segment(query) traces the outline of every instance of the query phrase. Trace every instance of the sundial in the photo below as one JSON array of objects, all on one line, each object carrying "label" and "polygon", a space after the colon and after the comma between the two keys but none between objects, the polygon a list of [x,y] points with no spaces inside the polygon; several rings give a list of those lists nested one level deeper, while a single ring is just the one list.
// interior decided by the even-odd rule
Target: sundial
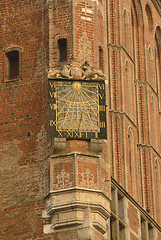
[{"label": "sundial", "polygon": [[[66,65],[61,72],[61,70],[57,70],[50,71],[48,82],[49,82],[49,115],[50,137],[53,138],[80,139],[105,139],[107,138],[105,98],[105,82],[100,71],[95,71],[91,72],[83,69],[76,65]],[[67,73],[63,70],[68,69]]]},{"label": "sundial", "polygon": [[103,80],[96,80],[88,81],[90,80],[64,79],[49,79],[49,106],[50,118],[49,122],[50,128],[50,137],[61,137],[69,139],[89,139],[94,138],[99,139],[106,138],[106,122],[105,99],[105,86]]}]

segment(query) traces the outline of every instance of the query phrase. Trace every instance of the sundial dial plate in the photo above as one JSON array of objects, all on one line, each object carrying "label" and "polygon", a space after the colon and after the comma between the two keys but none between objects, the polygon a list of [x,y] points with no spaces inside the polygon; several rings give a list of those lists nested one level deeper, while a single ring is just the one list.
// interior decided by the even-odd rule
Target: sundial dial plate
[{"label": "sundial dial plate", "polygon": [[49,118],[50,134],[51,138],[56,137],[61,137],[69,139],[90,139],[94,138],[101,139],[106,139],[106,124],[105,93],[105,89],[104,80],[96,80],[88,81],[90,80],[64,79],[49,79],[49,106],[50,120]]}]

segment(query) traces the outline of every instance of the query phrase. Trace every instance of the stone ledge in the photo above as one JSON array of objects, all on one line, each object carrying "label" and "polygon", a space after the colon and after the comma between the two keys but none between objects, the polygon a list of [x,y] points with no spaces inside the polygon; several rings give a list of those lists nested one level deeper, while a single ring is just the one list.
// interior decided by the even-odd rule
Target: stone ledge
[{"label": "stone ledge", "polygon": [[109,216],[110,210],[110,199],[104,194],[100,191],[88,189],[76,188],[71,188],[71,189],[55,191],[50,193],[48,197],[46,199],[46,206],[47,214],[49,215],[54,213],[52,212],[56,212],[60,209],[65,210],[63,209],[75,208],[79,207],[80,208],[85,208],[87,204],[91,209],[102,212],[105,215]]},{"label": "stone ledge", "polygon": [[54,222],[53,224],[53,228],[56,229],[58,229],[68,227],[72,227],[74,226],[83,224],[83,219],[84,221],[83,217],[84,217],[83,211],[79,210],[72,210],[74,209],[67,211],[59,213],[60,214],[55,214],[53,217],[52,222]]},{"label": "stone ledge", "polygon": [[103,234],[107,233],[106,232],[106,228],[101,224],[97,221],[92,221],[93,225],[97,230]]},{"label": "stone ledge", "polygon": [[51,219],[53,231],[55,231],[59,229],[71,227],[75,226],[79,226],[83,227],[86,220],[86,214],[87,208],[90,213],[91,217],[90,216],[91,226],[104,235],[106,231],[106,224],[107,220],[110,216],[110,200],[102,192],[98,191],[83,189],[76,189],[74,188],[69,190],[64,190],[56,192],[51,192],[46,199],[46,214],[43,216],[51,216]]}]

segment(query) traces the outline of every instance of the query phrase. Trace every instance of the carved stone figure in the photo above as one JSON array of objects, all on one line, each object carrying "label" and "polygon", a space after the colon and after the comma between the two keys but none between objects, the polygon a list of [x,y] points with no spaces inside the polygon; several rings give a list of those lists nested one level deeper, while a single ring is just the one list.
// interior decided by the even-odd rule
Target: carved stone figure
[{"label": "carved stone figure", "polygon": [[105,77],[102,71],[98,69],[92,69],[87,61],[82,65],[78,64],[80,63],[74,62],[71,64],[60,64],[54,68],[49,69],[48,72],[48,77],[49,79],[54,78],[66,78],[73,79],[71,78],[80,79],[97,79],[102,78],[100,79],[105,79]]}]

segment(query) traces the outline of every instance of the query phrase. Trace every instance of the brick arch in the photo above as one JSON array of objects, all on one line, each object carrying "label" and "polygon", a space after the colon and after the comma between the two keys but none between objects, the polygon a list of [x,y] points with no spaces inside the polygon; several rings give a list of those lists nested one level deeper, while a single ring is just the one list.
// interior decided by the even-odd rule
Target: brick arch
[{"label": "brick arch", "polygon": [[[157,77],[157,81],[159,88],[158,92],[159,94],[160,100],[161,98],[161,27],[159,26],[156,27],[155,35],[156,51],[156,61]],[[159,104],[160,108],[161,110],[161,99]]]},{"label": "brick arch", "polygon": [[[23,49],[19,46],[15,45],[16,46],[10,46],[4,49],[4,79],[5,83],[6,81],[10,81],[17,80],[22,78],[22,53]],[[10,59],[12,55],[18,56],[17,57],[16,56],[17,60],[18,61],[16,65],[11,67],[11,59]],[[16,75],[11,77],[10,74],[11,68],[12,68],[16,69],[17,67],[17,74],[14,69],[14,73],[15,71],[14,75]],[[15,54],[16,53],[18,54]]]},{"label": "brick arch", "polygon": [[146,4],[145,9],[147,20],[148,28],[151,32],[153,28],[153,21],[152,14],[149,4]]},{"label": "brick arch", "polygon": [[142,29],[143,29],[144,25],[143,11],[142,7],[141,2],[140,0],[131,0],[132,4],[132,12],[135,17],[135,22],[136,20],[135,24]]},{"label": "brick arch", "polygon": [[4,49],[5,54],[6,53],[12,51],[17,51],[22,52],[23,50],[23,48],[17,45],[12,45],[14,46],[10,46]]},{"label": "brick arch", "polygon": [[135,51],[136,67],[137,75],[137,79],[139,80],[143,80],[144,76],[143,75],[143,69],[140,67],[144,65],[143,62],[143,56],[144,50],[143,45],[144,47],[143,40],[144,39],[143,32],[144,26],[143,17],[143,13],[140,1],[138,0],[132,0],[132,21],[133,31]]},{"label": "brick arch", "polygon": [[161,49],[161,26],[158,25],[156,28],[155,35],[156,40],[160,51]]}]

